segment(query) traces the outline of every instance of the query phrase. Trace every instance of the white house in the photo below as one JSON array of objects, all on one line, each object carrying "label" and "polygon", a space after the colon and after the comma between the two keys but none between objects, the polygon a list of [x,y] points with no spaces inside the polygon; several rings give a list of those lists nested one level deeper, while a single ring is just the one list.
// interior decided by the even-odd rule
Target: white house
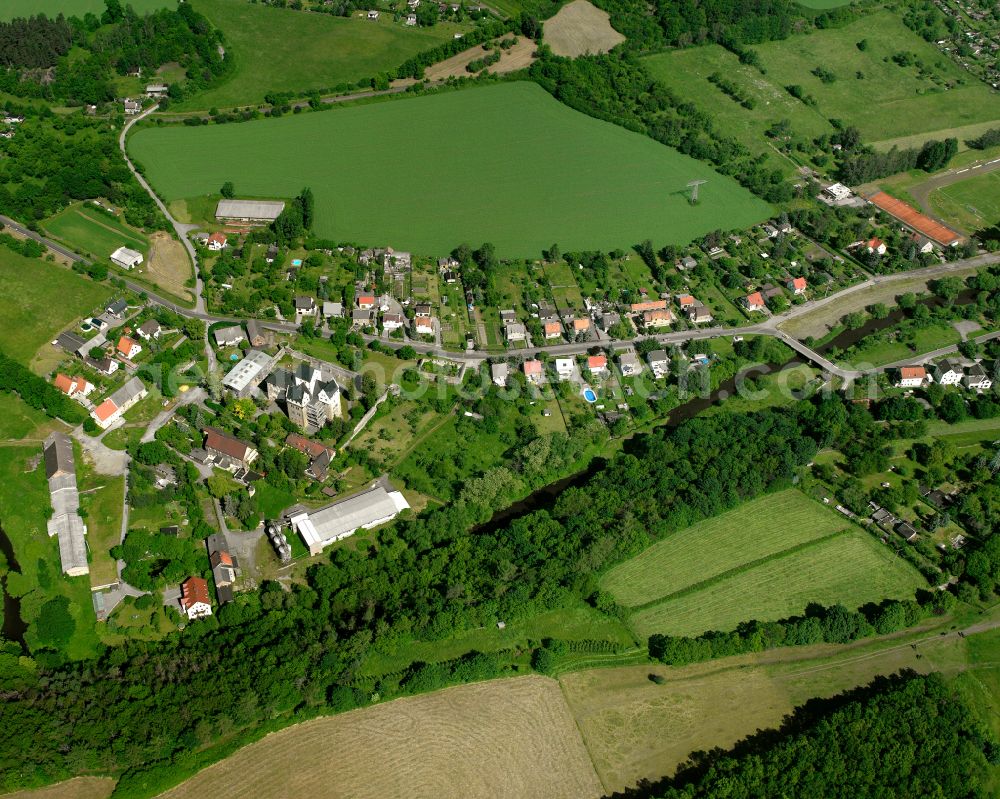
[{"label": "white house", "polygon": [[988,376],[983,368],[980,364],[976,363],[967,368],[962,382],[967,389],[974,390],[989,390],[992,386],[992,379]]},{"label": "white house", "polygon": [[127,336],[122,336],[119,340],[116,348],[119,355],[129,360],[134,359],[142,350],[142,346],[138,344],[135,340]]},{"label": "white house", "polygon": [[207,238],[206,243],[207,248],[212,251],[221,251],[226,247],[228,239],[226,235],[220,232],[214,232]]},{"label": "white house", "polygon": [[158,339],[162,333],[162,328],[158,321],[154,319],[149,319],[137,328],[136,332],[139,337],[147,341]]},{"label": "white house", "polygon": [[415,321],[415,331],[417,335],[434,335],[435,333],[434,317],[418,317]]},{"label": "white house", "polygon": [[922,366],[904,366],[899,369],[899,379],[895,386],[904,388],[911,387],[919,387],[929,380],[926,368]]},{"label": "white house", "polygon": [[367,13],[367,19],[373,21],[378,20],[380,16],[380,12],[377,10],[369,10]]},{"label": "white house", "polygon": [[527,338],[527,331],[524,324],[516,322],[506,324],[505,329],[505,337],[508,343],[523,341]]},{"label": "white house", "polygon": [[383,315],[382,322],[383,330],[390,332],[403,328],[405,325],[406,320],[401,314],[395,313],[388,313]]},{"label": "white house", "polygon": [[506,363],[498,363],[494,364],[491,364],[491,377],[494,384],[499,387],[504,387],[508,381],[509,375],[509,365]]},{"label": "white house", "polygon": [[936,365],[934,375],[936,381],[942,386],[957,385],[961,383],[964,376],[963,369],[960,364],[954,362],[949,359],[945,359]]},{"label": "white house", "polygon": [[669,367],[669,359],[665,350],[653,350],[648,354],[647,359],[655,378],[659,379],[663,377],[667,374]]},{"label": "white house", "polygon": [[560,380],[565,380],[573,377],[575,370],[575,361],[571,358],[557,358],[555,361],[556,371]]},{"label": "white house", "polygon": [[113,263],[125,269],[130,270],[137,266],[142,264],[144,259],[140,252],[124,247],[120,247],[112,253],[110,257]]},{"label": "white house", "polygon": [[629,377],[637,375],[642,372],[642,362],[634,351],[628,350],[619,354],[619,366],[623,376]]},{"label": "white house", "polygon": [[208,589],[207,581],[201,577],[191,576],[181,584],[180,606],[190,621],[213,615],[212,611]]}]

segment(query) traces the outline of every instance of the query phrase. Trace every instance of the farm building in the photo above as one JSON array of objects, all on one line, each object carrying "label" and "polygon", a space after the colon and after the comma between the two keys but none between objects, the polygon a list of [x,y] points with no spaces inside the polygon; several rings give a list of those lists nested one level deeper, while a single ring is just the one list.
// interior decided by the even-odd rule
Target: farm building
[{"label": "farm building", "polygon": [[237,346],[247,339],[242,328],[243,327],[237,325],[217,329],[213,333],[216,343],[218,347]]},{"label": "farm building", "polygon": [[87,529],[78,512],[80,505],[76,476],[72,441],[66,434],[56,432],[50,435],[45,441],[43,453],[53,512],[46,525],[49,537],[58,536],[58,541],[62,571],[71,577],[89,574],[85,536]]},{"label": "farm building", "polygon": [[370,489],[317,510],[299,510],[289,516],[290,525],[302,536],[312,555],[320,554],[324,548],[355,533],[359,529],[369,529],[390,521],[400,512],[410,507],[402,494],[394,489],[386,480]]},{"label": "farm building", "polygon": [[140,252],[124,247],[120,247],[112,253],[110,257],[113,263],[125,269],[130,270],[143,263],[143,256]]},{"label": "farm building", "polygon": [[285,203],[281,201],[233,200],[223,199],[218,204],[215,216],[219,221],[230,221],[248,223],[271,223],[281,214],[285,207]]},{"label": "farm building", "polygon": [[101,429],[106,429],[116,422],[131,408],[148,394],[147,390],[141,379],[134,377],[113,393],[92,411],[91,416]]},{"label": "farm building", "polygon": [[191,576],[181,584],[180,606],[190,621],[213,615],[208,591],[207,581],[201,577]]}]

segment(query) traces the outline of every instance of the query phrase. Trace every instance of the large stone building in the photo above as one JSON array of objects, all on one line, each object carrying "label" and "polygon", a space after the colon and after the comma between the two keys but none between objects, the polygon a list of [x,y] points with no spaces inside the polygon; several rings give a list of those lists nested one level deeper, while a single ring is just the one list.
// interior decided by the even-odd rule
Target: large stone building
[{"label": "large stone building", "polygon": [[306,363],[299,363],[293,370],[280,368],[271,373],[265,381],[268,399],[272,402],[284,402],[289,418],[302,429],[318,429],[341,415],[341,394],[339,386],[333,376],[324,376],[322,372]]}]

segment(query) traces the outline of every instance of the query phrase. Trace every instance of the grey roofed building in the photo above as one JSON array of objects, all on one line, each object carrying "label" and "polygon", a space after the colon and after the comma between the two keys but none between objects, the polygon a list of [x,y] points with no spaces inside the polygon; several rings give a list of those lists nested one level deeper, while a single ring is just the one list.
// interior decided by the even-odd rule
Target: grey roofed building
[{"label": "grey roofed building", "polygon": [[250,350],[245,357],[234,366],[222,380],[222,385],[239,396],[245,396],[265,378],[282,352],[275,357],[258,350]]},{"label": "grey roofed building", "polygon": [[87,575],[89,571],[85,538],[86,527],[78,512],[80,505],[77,487],[72,442],[67,435],[57,432],[51,434],[45,441],[43,452],[53,513],[47,522],[48,536],[57,536],[62,570],[66,574],[72,576]]},{"label": "grey roofed building", "polygon": [[666,364],[668,361],[668,356],[665,350],[659,349],[661,350],[654,350],[648,353],[647,359],[650,365],[661,364]]},{"label": "grey roofed building", "polygon": [[216,211],[216,218],[222,220],[233,220],[255,222],[272,222],[281,214],[285,207],[285,203],[281,201],[263,201],[222,199],[218,204]]},{"label": "grey roofed building", "polygon": [[619,314],[614,312],[604,312],[601,316],[601,328],[607,332],[612,327],[620,322],[621,318]]},{"label": "grey roofed building", "polygon": [[87,357],[94,348],[102,348],[107,344],[107,340],[103,333],[100,333],[89,340],[83,342],[78,348],[76,352],[77,355],[82,358]]},{"label": "grey roofed building", "polygon": [[290,514],[289,519],[292,526],[302,537],[313,555],[321,553],[326,546],[351,535],[359,529],[368,529],[387,522],[409,506],[405,498],[386,481],[370,489],[317,510],[299,510]]},{"label": "grey roofed building", "polygon": [[294,306],[297,311],[312,311],[315,307],[315,300],[310,296],[296,296],[294,299]]},{"label": "grey roofed building", "polygon": [[213,333],[217,346],[235,346],[246,340],[246,337],[241,326],[237,325],[233,325],[225,328],[216,329]]},{"label": "grey roofed building", "polygon": [[108,304],[105,308],[106,312],[115,316],[121,316],[127,309],[127,302],[123,299],[118,299]]},{"label": "grey roofed building", "polygon": [[72,354],[76,354],[81,347],[85,344],[85,339],[73,333],[65,332],[59,335],[56,340],[56,345],[65,351]]},{"label": "grey roofed building", "polygon": [[327,318],[342,318],[344,313],[343,304],[340,302],[324,301],[322,310],[323,312],[323,316]]},{"label": "grey roofed building", "polygon": [[265,330],[257,320],[250,319],[246,323],[246,329],[249,342],[252,347],[261,347],[267,342],[267,334]]},{"label": "grey roofed building", "polygon": [[506,385],[510,372],[508,364],[504,362],[500,363],[491,364],[491,377],[494,384],[501,387]]},{"label": "grey roofed building", "polygon": [[147,393],[147,391],[141,379],[137,377],[133,377],[117,390],[108,397],[115,403],[118,408],[124,408],[129,407],[136,401]]}]

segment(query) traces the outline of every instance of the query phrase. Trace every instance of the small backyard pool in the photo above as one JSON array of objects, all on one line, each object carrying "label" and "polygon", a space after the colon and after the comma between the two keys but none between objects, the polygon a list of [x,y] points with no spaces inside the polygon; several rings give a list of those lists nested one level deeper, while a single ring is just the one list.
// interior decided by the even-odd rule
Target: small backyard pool
[{"label": "small backyard pool", "polygon": [[595,403],[597,399],[595,392],[590,388],[585,388],[583,392],[583,396],[585,400],[589,403]]}]

